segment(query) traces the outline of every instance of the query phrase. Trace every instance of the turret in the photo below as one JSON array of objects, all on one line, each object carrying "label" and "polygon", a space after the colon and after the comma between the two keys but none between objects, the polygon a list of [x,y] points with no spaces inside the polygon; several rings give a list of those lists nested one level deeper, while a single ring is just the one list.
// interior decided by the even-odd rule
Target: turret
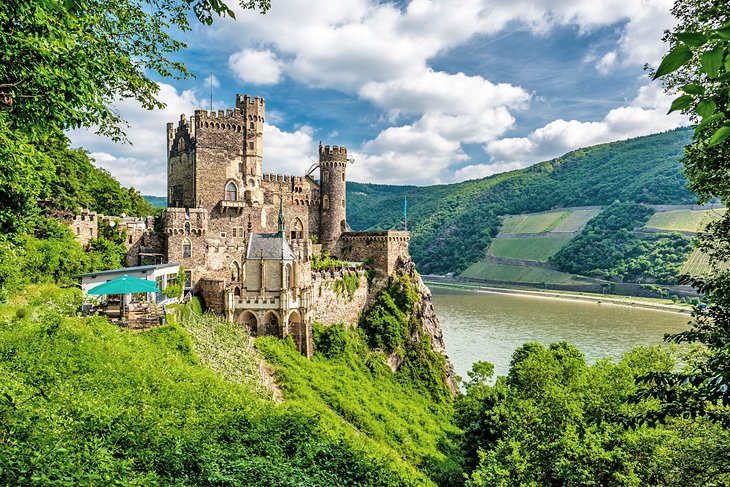
[{"label": "turret", "polygon": [[346,229],[346,179],[347,151],[345,147],[331,146],[323,146],[320,143],[319,150],[320,184],[320,228],[319,237],[325,251],[337,253],[337,244],[341,235]]}]

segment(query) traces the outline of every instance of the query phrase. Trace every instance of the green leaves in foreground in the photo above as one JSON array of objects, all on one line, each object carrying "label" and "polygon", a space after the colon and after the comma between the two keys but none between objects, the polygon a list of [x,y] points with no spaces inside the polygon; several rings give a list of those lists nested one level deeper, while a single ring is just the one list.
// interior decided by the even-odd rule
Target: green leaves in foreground
[{"label": "green leaves in foreground", "polygon": [[[730,63],[728,35],[730,31],[730,21],[717,28],[705,32],[679,32],[674,35],[677,44],[666,54],[653,76],[654,79],[663,78],[680,82],[676,88],[684,93],[674,100],[668,113],[676,111],[688,112],[702,119],[702,123],[696,127],[696,135],[709,130],[703,138],[707,148],[723,145],[730,135],[730,123],[728,123],[728,90],[730,79]],[[685,68],[682,74],[675,74],[681,68]]]}]

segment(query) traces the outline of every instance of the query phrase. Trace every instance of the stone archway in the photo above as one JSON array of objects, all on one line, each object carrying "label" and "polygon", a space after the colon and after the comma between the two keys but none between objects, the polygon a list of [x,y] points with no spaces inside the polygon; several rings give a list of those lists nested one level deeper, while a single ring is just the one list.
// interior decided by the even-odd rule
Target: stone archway
[{"label": "stone archway", "polygon": [[270,310],[264,317],[260,327],[259,334],[269,336],[281,337],[280,326],[280,320],[278,314]]},{"label": "stone archway", "polygon": [[255,336],[258,335],[258,321],[255,315],[250,311],[246,310],[240,314],[238,319],[238,323],[246,327],[251,335]]}]

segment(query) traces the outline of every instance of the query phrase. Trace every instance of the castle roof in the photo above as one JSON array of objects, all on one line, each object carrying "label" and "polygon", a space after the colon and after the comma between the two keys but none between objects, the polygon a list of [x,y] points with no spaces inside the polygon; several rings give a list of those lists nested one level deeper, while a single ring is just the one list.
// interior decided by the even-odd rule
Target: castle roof
[{"label": "castle roof", "polygon": [[285,237],[272,233],[262,233],[260,234],[252,234],[249,239],[246,258],[248,259],[285,260],[295,260],[296,256],[289,245]]}]

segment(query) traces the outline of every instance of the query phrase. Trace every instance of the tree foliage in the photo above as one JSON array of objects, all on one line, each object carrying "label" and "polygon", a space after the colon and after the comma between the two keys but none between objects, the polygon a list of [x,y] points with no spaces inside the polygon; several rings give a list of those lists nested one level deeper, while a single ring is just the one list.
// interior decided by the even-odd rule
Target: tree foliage
[{"label": "tree foliage", "polygon": [[673,363],[667,352],[657,348],[637,348],[626,354],[617,364],[603,359],[592,365],[587,365],[581,352],[572,345],[560,342],[546,347],[537,343],[527,343],[515,351],[508,376],[499,378],[491,387],[483,378],[491,371],[479,363],[464,394],[457,403],[457,424],[465,430],[461,442],[465,458],[465,469],[469,475],[467,486],[580,485],[616,485],[627,486],[650,485],[720,485],[730,480],[726,462],[716,460],[730,453],[728,432],[708,422],[678,420],[664,426],[629,428],[603,419],[632,411],[656,410],[656,403],[649,400],[629,405],[624,400],[637,389],[635,379],[648,372],[665,373],[672,369]]},{"label": "tree foliage", "polygon": [[[676,0],[672,13],[680,20],[677,26],[664,37],[672,46],[653,76],[663,80],[667,92],[682,93],[674,102],[671,110],[682,110],[696,122],[691,143],[686,147],[684,162],[691,187],[703,201],[717,195],[726,206],[730,201],[730,184],[728,180],[730,145],[730,13],[725,2],[714,0]],[[705,305],[698,306],[693,313],[695,320],[690,331],[666,337],[676,342],[694,342],[706,346],[706,355],[689,361],[685,370],[678,373],[650,374],[643,378],[644,388],[637,397],[657,397],[662,403],[661,411],[647,418],[665,420],[673,415],[705,415],[729,425],[728,416],[730,372],[727,367],[730,338],[730,272],[721,269],[716,275],[689,281],[705,294]],[[730,256],[730,216],[726,213],[722,218],[710,224],[700,240],[700,246],[710,254],[711,263],[724,263]]]}]

